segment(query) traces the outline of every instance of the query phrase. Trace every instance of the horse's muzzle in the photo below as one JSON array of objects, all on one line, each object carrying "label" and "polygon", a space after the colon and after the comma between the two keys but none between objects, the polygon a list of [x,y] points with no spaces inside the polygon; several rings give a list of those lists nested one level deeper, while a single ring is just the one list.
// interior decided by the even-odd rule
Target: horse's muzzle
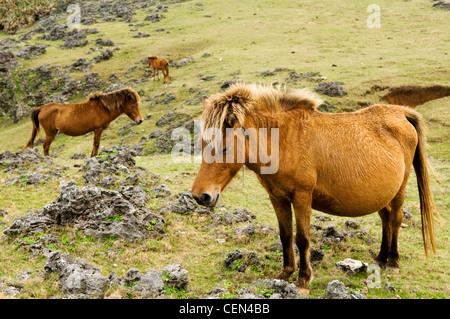
[{"label": "horse's muzzle", "polygon": [[143,121],[144,120],[140,118],[136,120],[135,119],[135,123],[138,125],[142,123]]},{"label": "horse's muzzle", "polygon": [[220,194],[218,192],[217,195],[214,197],[212,197],[210,193],[204,192],[206,193],[202,193],[199,197],[195,196],[193,196],[193,197],[199,205],[213,207],[215,206],[219,198]]}]

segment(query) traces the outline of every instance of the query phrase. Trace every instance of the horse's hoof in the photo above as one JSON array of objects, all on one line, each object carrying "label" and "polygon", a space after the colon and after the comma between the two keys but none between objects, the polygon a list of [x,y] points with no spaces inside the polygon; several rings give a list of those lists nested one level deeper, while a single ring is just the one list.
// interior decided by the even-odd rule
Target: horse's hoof
[{"label": "horse's hoof", "polygon": [[310,289],[309,288],[305,288],[297,287],[298,292],[301,298],[302,297],[308,297],[310,292]]},{"label": "horse's hoof", "polygon": [[282,272],[279,274],[275,276],[275,279],[287,281],[289,281],[290,276],[291,275],[287,273],[283,271],[284,272]]},{"label": "horse's hoof", "polygon": [[397,266],[388,266],[387,264],[386,269],[386,270],[394,273],[399,273],[399,267]]}]

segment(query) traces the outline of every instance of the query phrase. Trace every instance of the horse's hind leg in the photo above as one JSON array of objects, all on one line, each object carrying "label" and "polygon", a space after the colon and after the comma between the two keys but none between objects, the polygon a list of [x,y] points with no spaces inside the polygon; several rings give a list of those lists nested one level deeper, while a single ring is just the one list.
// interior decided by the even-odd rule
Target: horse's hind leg
[{"label": "horse's hind leg", "polygon": [[46,131],[46,137],[44,141],[43,146],[44,156],[48,156],[50,155],[49,152],[50,146],[56,135],[57,131],[55,129],[54,133],[53,131],[49,132]]},{"label": "horse's hind leg", "polygon": [[398,244],[399,234],[403,217],[403,204],[405,196],[405,186],[401,190],[391,202],[390,222],[391,232],[391,243],[388,255],[388,260],[386,266],[389,269],[395,270],[399,268],[399,262],[398,264],[399,255]]},{"label": "horse's hind leg", "polygon": [[399,258],[398,243],[399,233],[403,217],[403,211],[402,209],[405,196],[405,187],[402,187],[396,196],[387,207],[383,208],[379,213],[382,221],[383,231],[381,247],[379,255],[375,258],[375,262],[392,270],[395,270],[399,268],[398,260]]},{"label": "horse's hind leg", "polygon": [[375,258],[374,262],[379,265],[383,267],[386,265],[391,242],[391,232],[389,220],[390,211],[391,211],[390,205],[389,205],[378,212],[382,222],[382,239],[380,251],[378,255]]}]

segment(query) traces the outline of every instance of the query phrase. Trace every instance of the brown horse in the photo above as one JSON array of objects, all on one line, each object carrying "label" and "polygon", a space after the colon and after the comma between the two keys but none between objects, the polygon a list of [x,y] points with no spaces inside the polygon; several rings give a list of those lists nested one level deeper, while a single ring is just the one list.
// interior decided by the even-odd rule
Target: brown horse
[{"label": "brown horse", "polygon": [[164,83],[167,83],[169,80],[169,65],[168,61],[164,59],[160,59],[155,56],[148,56],[148,65],[153,68],[153,72],[154,80],[155,82],[156,77],[156,73],[158,76],[158,80],[160,79],[159,74],[159,70],[161,70],[164,76]]},{"label": "brown horse", "polygon": [[70,136],[79,136],[94,131],[94,139],[91,157],[97,155],[101,136],[103,131],[108,128],[111,122],[124,113],[133,121],[138,125],[144,120],[138,106],[140,99],[139,95],[133,90],[129,88],[125,88],[113,92],[104,94],[99,92],[91,94],[86,102],[73,104],[65,104],[51,103],[32,109],[31,114],[31,118],[33,125],[31,137],[28,143],[24,148],[33,148],[34,141],[41,125],[44,129],[46,136],[43,146],[45,156],[49,156],[50,145],[58,131]]},{"label": "brown horse", "polygon": [[[410,108],[391,105],[375,105],[353,113],[327,114],[316,110],[320,102],[312,93],[305,91],[289,91],[260,86],[237,84],[225,92],[204,99],[202,121],[202,164],[192,186],[192,195],[200,205],[215,206],[220,194],[244,164],[257,174],[259,180],[268,193],[277,217],[283,250],[283,270],[276,278],[287,280],[296,269],[293,246],[292,203],[296,222],[296,243],[300,253],[299,277],[296,284],[300,292],[307,292],[312,275],[309,258],[310,238],[310,218],[312,209],[339,216],[358,217],[378,211],[382,221],[382,236],[381,249],[374,262],[392,269],[399,269],[398,235],[403,216],[402,207],[411,166],[415,169],[419,189],[423,236],[425,251],[430,247],[435,251],[433,215],[435,208],[430,189],[425,146],[424,123],[420,114]],[[270,166],[279,167],[270,173],[262,173],[262,169]],[[260,128],[271,129],[272,134],[262,134]],[[258,133],[248,135],[252,130]],[[271,161],[267,161],[270,153]]]}]

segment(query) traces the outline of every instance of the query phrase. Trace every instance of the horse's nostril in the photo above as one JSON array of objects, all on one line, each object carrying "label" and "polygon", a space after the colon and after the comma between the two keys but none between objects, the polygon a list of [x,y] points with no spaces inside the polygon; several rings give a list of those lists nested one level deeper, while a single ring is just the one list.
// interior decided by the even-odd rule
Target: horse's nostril
[{"label": "horse's nostril", "polygon": [[208,193],[202,193],[199,198],[199,202],[203,204],[203,205],[207,205],[211,203],[212,199],[212,196]]},{"label": "horse's nostril", "polygon": [[138,124],[138,125],[142,123],[144,121],[142,119],[138,119],[137,121],[136,119],[136,124]]}]

